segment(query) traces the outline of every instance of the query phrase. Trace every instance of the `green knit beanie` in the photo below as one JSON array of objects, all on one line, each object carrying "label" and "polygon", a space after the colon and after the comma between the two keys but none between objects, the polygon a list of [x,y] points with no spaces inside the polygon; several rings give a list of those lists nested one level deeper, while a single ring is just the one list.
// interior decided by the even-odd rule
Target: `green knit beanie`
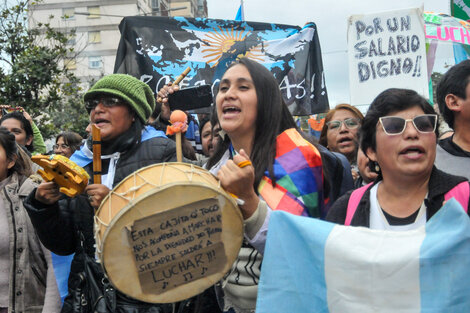
[{"label": "green knit beanie", "polygon": [[155,107],[155,100],[154,95],[150,87],[145,83],[132,76],[125,74],[112,74],[104,77],[94,84],[84,96],[85,101],[93,99],[103,94],[116,96],[124,100],[136,113],[139,118],[145,123],[149,118]]}]

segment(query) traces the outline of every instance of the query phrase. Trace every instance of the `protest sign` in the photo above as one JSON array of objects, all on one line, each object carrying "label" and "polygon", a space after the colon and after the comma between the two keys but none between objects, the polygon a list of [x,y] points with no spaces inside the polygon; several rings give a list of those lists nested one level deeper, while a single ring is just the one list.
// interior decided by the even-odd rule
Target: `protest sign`
[{"label": "protest sign", "polygon": [[121,38],[117,54],[114,72],[119,73],[126,73],[138,78],[147,83],[155,93],[167,83],[175,80],[188,66],[192,69],[179,85],[183,88],[211,83],[213,91],[217,91],[218,83],[228,66],[239,57],[247,57],[262,64],[271,71],[278,82],[284,99],[292,115],[307,115],[324,112],[329,109],[317,29],[315,23],[308,23],[303,27],[275,24],[239,21],[176,17],[172,18],[162,17],[125,17],[120,24]]},{"label": "protest sign", "polygon": [[428,13],[424,13],[425,27],[426,34],[425,35],[427,40],[438,40],[443,42],[456,43],[466,45],[470,45],[470,23],[466,21],[457,19],[444,14],[437,14],[426,12]]},{"label": "protest sign", "polygon": [[389,88],[402,88],[413,89],[425,98],[429,98],[427,77],[426,56],[423,13],[421,9],[416,8],[365,15],[354,15],[349,18],[348,27],[348,47],[349,69],[351,102],[353,105],[370,104],[379,93]]}]

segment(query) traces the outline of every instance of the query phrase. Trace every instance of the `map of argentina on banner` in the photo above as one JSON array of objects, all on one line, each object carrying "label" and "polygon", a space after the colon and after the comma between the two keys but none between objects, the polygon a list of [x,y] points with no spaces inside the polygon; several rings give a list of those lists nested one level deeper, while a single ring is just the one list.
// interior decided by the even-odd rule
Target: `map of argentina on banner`
[{"label": "map of argentina on banner", "polygon": [[185,79],[179,84],[182,88],[211,83],[213,91],[217,90],[218,83],[229,64],[240,57],[245,56],[262,64],[271,71],[278,81],[285,101],[293,115],[306,115],[327,111],[329,107],[324,77],[318,33],[315,24],[310,23],[301,28],[296,26],[251,22],[194,18],[172,17],[125,17],[120,24],[121,38],[117,54],[114,72],[130,74],[149,84],[153,91],[157,92],[166,83],[173,81],[189,66],[191,70]]},{"label": "map of argentina on banner", "polygon": [[257,298],[256,313],[314,312],[329,313],[428,313],[469,312],[470,304],[470,219],[459,203],[455,199],[451,199],[423,226],[415,230],[401,232],[374,230],[363,227],[342,226],[312,218],[299,217],[285,212],[276,211],[271,214],[268,234]]},{"label": "map of argentina on banner", "polygon": [[408,9],[384,12],[375,14],[359,15],[350,16],[348,23],[348,50],[351,104],[356,105],[370,104],[379,93],[389,88],[405,88],[414,90],[425,98],[429,98],[423,13],[421,8]]}]

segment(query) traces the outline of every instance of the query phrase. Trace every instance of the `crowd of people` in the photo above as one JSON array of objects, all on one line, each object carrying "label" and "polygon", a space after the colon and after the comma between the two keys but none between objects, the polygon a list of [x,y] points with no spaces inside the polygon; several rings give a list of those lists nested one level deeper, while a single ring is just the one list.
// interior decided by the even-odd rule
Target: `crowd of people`
[{"label": "crowd of people", "polygon": [[[94,213],[111,190],[133,172],[147,165],[176,161],[176,144],[163,132],[170,118],[169,94],[179,91],[178,86],[166,85],[155,96],[148,85],[129,75],[114,74],[103,77],[86,92],[84,99],[90,122],[98,127],[101,133],[102,184],[96,184],[91,181],[83,193],[73,198],[65,197],[54,182],[41,181],[30,158],[35,153],[47,153],[44,141],[31,116],[23,109],[5,113],[0,120],[0,186],[1,190],[0,229],[6,239],[0,246],[0,312],[133,312],[137,313],[172,312],[225,312],[236,313],[255,312],[258,286],[271,213],[277,209],[308,218],[318,218],[344,225],[360,226],[382,230],[403,231],[422,227],[455,193],[465,212],[470,208],[470,61],[461,62],[448,70],[437,86],[438,106],[444,120],[453,130],[452,135],[440,140],[439,117],[427,100],[412,90],[390,88],[376,96],[365,116],[353,105],[339,104],[327,113],[324,127],[318,141],[299,129],[284,101],[276,79],[264,66],[247,58],[241,58],[229,66],[218,84],[212,114],[200,118],[198,129],[201,139],[202,150],[196,152],[189,141],[183,141],[185,161],[202,166],[216,176],[225,190],[243,200],[238,205],[244,221],[244,240],[236,260],[223,280],[195,297],[177,303],[153,304],[135,300],[114,289],[95,260]],[[72,159],[93,177],[93,153],[91,136],[85,139],[76,133],[65,131],[56,136],[53,152]],[[88,298],[90,267],[106,289],[98,301],[91,303]],[[63,272],[53,261],[67,255],[72,255]]]}]

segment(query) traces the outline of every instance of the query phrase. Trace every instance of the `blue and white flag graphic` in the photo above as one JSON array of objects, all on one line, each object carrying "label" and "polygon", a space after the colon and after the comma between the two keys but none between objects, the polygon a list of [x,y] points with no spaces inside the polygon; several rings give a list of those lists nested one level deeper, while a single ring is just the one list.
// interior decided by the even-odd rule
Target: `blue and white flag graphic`
[{"label": "blue and white flag graphic", "polygon": [[362,313],[383,312],[388,313],[443,312],[470,312],[470,219],[457,201],[451,199],[425,225],[418,229],[404,232],[397,232],[373,230],[361,227],[347,227],[309,218],[294,216],[281,211],[273,212],[270,219],[268,238],[263,261],[257,304],[257,313],[290,312],[315,312]]},{"label": "blue and white flag graphic", "polygon": [[176,17],[172,18],[162,17],[125,17],[120,24],[121,38],[116,58],[114,73],[126,73],[138,78],[148,84],[155,93],[166,84],[175,80],[188,66],[192,69],[180,84],[181,88],[206,84],[212,85],[213,92],[218,89],[218,84],[223,74],[232,62],[242,57],[247,57],[264,65],[277,80],[284,99],[292,115],[307,115],[324,112],[329,109],[322,62],[320,44],[317,29],[315,23],[309,23],[302,27],[278,24],[196,18]]}]

